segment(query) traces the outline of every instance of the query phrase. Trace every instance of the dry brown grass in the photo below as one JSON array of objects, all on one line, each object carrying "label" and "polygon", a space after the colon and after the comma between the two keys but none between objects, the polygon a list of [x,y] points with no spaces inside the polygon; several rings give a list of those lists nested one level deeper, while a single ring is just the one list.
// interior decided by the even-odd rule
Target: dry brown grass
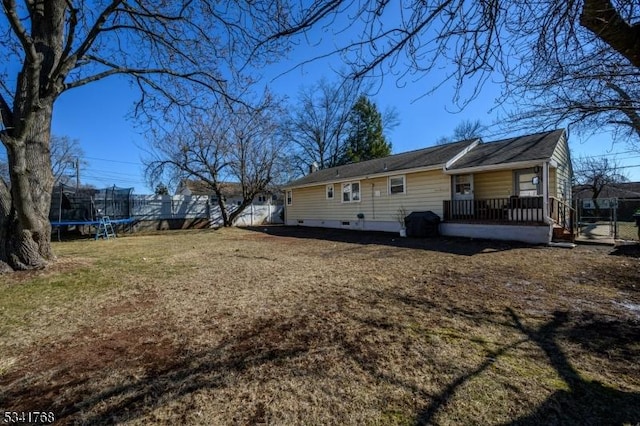
[{"label": "dry brown grass", "polygon": [[636,250],[612,257],[610,248],[587,246],[569,250],[464,240],[401,240],[385,235],[277,228],[252,230],[188,231],[121,238],[111,241],[78,241],[55,244],[60,261],[44,272],[3,276],[0,291],[0,410],[53,410],[62,423],[197,424],[619,424],[640,422],[640,374],[639,289],[640,261]]}]

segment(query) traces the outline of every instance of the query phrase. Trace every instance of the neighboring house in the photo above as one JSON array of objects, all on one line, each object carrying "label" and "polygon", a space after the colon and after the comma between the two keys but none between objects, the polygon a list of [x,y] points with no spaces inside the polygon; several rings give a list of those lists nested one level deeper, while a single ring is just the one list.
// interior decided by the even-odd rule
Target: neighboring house
[{"label": "neighboring house", "polygon": [[[578,219],[581,225],[597,221],[624,222],[635,222],[634,214],[640,209],[640,182],[625,182],[623,183],[616,183],[604,186],[600,192],[597,199],[597,206],[593,199],[593,190],[587,185],[577,185],[573,187],[573,197],[578,213]],[[617,233],[620,229],[616,227],[615,232]]]},{"label": "neighboring house", "polygon": [[[284,200],[282,191],[277,191],[266,191],[255,196],[253,202],[247,206],[239,216],[234,221],[234,226],[250,226],[268,224],[282,224],[283,208]],[[179,195],[205,195],[209,197],[210,213],[210,217],[212,226],[221,226],[223,221],[216,194],[208,184],[204,182],[184,179],[179,184],[176,193]],[[243,203],[242,190],[240,183],[226,182],[222,184],[222,190],[227,212],[232,211]]]},{"label": "neighboring house", "polygon": [[[179,182],[176,192],[177,195],[209,195],[212,203],[217,203],[216,195],[210,185],[202,181],[184,179]],[[225,198],[225,202],[229,205],[240,205],[243,199],[242,192],[242,188],[239,183],[231,182],[225,182],[221,184],[222,186],[222,193]],[[266,205],[281,205],[285,202],[281,191],[266,191],[257,195],[254,199],[252,204],[257,206]]]},{"label": "neighboring house", "polygon": [[[640,182],[622,182],[604,186],[599,194],[598,198],[611,198],[632,199],[636,199],[640,198]],[[593,195],[593,191],[589,185],[577,185],[573,187],[573,199],[592,199]]]},{"label": "neighboring house", "polygon": [[294,225],[395,232],[401,229],[402,217],[406,214],[419,211],[432,211],[442,219],[439,229],[442,235],[522,241],[533,243],[547,243],[562,233],[553,230],[573,229],[573,214],[570,208],[572,168],[565,130],[556,130],[547,132],[485,143],[478,139],[457,142],[394,155],[388,157],[316,171],[285,186],[285,224]]}]

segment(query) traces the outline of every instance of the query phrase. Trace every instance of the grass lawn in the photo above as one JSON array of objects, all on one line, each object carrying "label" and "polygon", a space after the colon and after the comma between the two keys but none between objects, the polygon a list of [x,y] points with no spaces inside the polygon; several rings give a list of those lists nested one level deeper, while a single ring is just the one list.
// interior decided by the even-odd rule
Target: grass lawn
[{"label": "grass lawn", "polygon": [[351,424],[355,425],[466,424],[639,424],[640,416],[640,255],[634,248],[620,253],[603,246],[580,246],[573,250],[454,239],[399,239],[389,235],[282,228],[166,232],[101,241],[85,240],[54,244],[60,260],[45,271],[0,276],[0,411],[53,410],[60,424]]}]

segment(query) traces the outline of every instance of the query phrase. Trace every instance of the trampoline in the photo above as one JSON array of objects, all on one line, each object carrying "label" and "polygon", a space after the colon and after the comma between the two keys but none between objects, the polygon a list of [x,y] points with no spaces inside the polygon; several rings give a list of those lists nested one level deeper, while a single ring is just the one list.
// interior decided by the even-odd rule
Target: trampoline
[{"label": "trampoline", "polygon": [[52,228],[57,228],[59,240],[61,229],[70,227],[91,226],[99,229],[105,217],[109,218],[111,225],[128,225],[134,221],[131,212],[133,188],[120,188],[115,186],[103,189],[83,188],[78,189],[61,184],[55,187],[52,193],[51,206],[49,217]]}]

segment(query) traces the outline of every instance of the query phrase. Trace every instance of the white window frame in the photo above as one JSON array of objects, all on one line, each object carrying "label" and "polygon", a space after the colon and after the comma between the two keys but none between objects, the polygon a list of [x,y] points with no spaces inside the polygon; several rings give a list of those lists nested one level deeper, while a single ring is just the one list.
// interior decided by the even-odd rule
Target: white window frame
[{"label": "white window frame", "polygon": [[[362,198],[362,189],[360,181],[354,181],[350,182],[343,182],[341,185],[341,203],[351,203],[360,202]],[[356,200],[353,199],[353,187],[354,183],[358,185],[358,199]],[[345,194],[349,194],[349,199],[345,201]],[[349,191],[345,193],[345,188],[349,187]]]},{"label": "white window frame", "polygon": [[[326,187],[325,192],[327,201],[328,200],[333,200],[335,197],[335,191],[334,184],[327,184]],[[329,196],[330,194],[329,190],[330,192],[331,190],[331,196]]]},{"label": "white window frame", "polygon": [[[389,195],[393,195],[406,194],[406,175],[396,175],[392,176],[389,176],[388,181],[388,191]],[[402,179],[402,191],[400,192],[392,192],[392,185],[391,183],[392,179]]]},{"label": "white window frame", "polygon": [[[540,172],[536,173],[533,167],[528,169],[520,169],[514,171],[514,192],[517,196],[522,197],[538,197],[543,195],[543,187],[542,176],[540,176]],[[522,183],[529,183],[529,179],[522,180],[522,176],[529,175],[528,177],[539,176],[539,183],[535,185],[535,189],[536,194],[529,193],[535,190],[534,189],[529,189],[523,190],[520,185]],[[526,192],[522,195],[521,192]]]},{"label": "white window frame", "polygon": [[292,206],[293,199],[292,194],[292,190],[287,190],[286,193],[286,204],[290,206],[291,204]]}]

